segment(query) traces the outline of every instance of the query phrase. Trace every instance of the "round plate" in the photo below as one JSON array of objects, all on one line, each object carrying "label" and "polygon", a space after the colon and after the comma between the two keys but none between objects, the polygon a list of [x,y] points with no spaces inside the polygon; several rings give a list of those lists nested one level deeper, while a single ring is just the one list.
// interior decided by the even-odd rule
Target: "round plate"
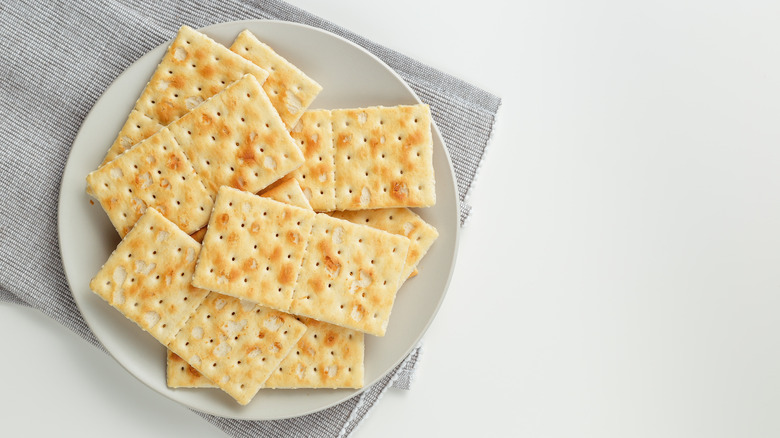
[{"label": "round plate", "polygon": [[[165,380],[165,348],[91,291],[87,285],[120,241],[118,235],[98,203],[92,205],[85,191],[87,174],[97,168],[170,43],[168,42],[147,53],[120,75],[97,102],[85,120],[73,144],[62,180],[59,203],[59,237],[64,269],[74,297],[87,323],[112,356],[131,373],[154,390],[193,409],[220,416],[243,419],[262,420],[288,418],[321,410],[352,397],[361,391],[348,389],[330,390],[261,390],[249,405],[241,406],[225,393],[217,389],[169,389]],[[379,105],[417,104],[419,100],[408,86],[386,65],[368,52],[343,38],[315,28],[287,22],[258,20],[217,24],[200,30],[227,47],[241,30],[247,29],[321,84],[323,89],[311,108],[346,108]],[[458,237],[458,201],[451,164],[438,130],[433,126],[433,139],[437,202],[434,207],[417,210],[418,214],[438,229],[440,236],[419,266],[419,276],[408,281],[399,291],[385,337],[366,336],[365,355],[365,387],[370,386],[394,368],[416,345],[431,322],[445,294],[454,266]]]}]

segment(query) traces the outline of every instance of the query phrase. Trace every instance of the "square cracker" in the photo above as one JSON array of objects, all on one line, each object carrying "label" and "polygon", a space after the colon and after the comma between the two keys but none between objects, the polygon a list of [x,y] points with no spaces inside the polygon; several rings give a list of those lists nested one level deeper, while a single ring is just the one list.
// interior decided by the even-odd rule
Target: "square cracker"
[{"label": "square cracker", "polygon": [[280,364],[263,386],[269,388],[359,388],[363,387],[364,367],[364,333],[303,317],[297,318],[307,326],[307,331],[287,357]]},{"label": "square cracker", "polygon": [[257,39],[250,31],[244,30],[237,37],[229,49],[242,56],[270,73],[263,87],[288,129],[293,127],[304,112],[322,89],[318,83],[309,77],[294,65],[278,54],[270,47]]},{"label": "square cracker", "polygon": [[108,152],[103,163],[109,162],[125,150],[153,134],[200,104],[246,74],[253,74],[261,84],[266,79],[269,73],[201,33],[187,26],[182,26],[135,105],[129,117]]},{"label": "square cracker", "polygon": [[336,207],[336,181],[335,158],[336,150],[333,140],[331,114],[330,110],[314,110],[305,112],[290,133],[303,152],[305,159],[304,164],[290,175],[299,182],[307,199],[315,211],[333,211]]},{"label": "square cracker", "polygon": [[411,277],[416,267],[438,236],[437,230],[408,208],[389,208],[387,209],[345,211],[332,213],[333,217],[372,227],[409,238],[411,242],[404,269],[401,275],[402,281]]},{"label": "square cracker", "polygon": [[309,210],[312,210],[311,206],[305,196],[298,182],[293,178],[287,178],[259,195],[276,201],[295,206]]},{"label": "square cracker", "polygon": [[[362,388],[364,378],[364,333],[358,332],[307,318],[298,317],[307,327],[306,332],[265,383],[262,387],[282,389],[307,388]],[[185,387],[216,387],[213,383],[185,361],[169,350],[167,360],[167,385],[172,388]]]},{"label": "square cracker", "polygon": [[185,360],[208,379],[237,400],[240,404],[245,405],[252,399],[259,389],[304,334],[306,326],[290,315],[255,305],[249,302],[211,292],[168,345],[169,349]]},{"label": "square cracker", "polygon": [[193,279],[193,284],[202,288],[259,303],[265,306],[285,311],[289,308],[295,282],[301,267],[301,262],[314,219],[314,212],[223,186],[220,190],[215,203]]},{"label": "square cracker", "polygon": [[170,125],[169,129],[213,195],[224,185],[256,193],[304,163],[304,156],[295,143],[254,76],[246,75]]},{"label": "square cracker", "polygon": [[410,243],[408,238],[365,226],[338,219],[322,214],[317,214],[312,227],[311,234],[296,285],[290,313],[304,316],[366,333],[383,336],[386,330]]},{"label": "square cracker", "polygon": [[168,344],[207,295],[207,291],[193,287],[190,283],[200,245],[154,209],[150,207],[124,238],[90,283],[90,289],[164,345]]},{"label": "square cracker", "polygon": [[411,106],[379,107],[335,110],[331,111],[334,143],[336,148],[335,163],[336,185],[336,210],[354,210],[393,207],[427,207],[435,204],[435,183],[432,159],[432,144],[430,110],[428,106],[423,104]]},{"label": "square cracker", "polygon": [[148,207],[153,207],[189,234],[193,233],[204,226],[208,220],[212,205],[212,200],[203,182],[171,134],[167,129],[163,129],[87,176],[87,192],[98,199],[120,236],[124,236]]}]

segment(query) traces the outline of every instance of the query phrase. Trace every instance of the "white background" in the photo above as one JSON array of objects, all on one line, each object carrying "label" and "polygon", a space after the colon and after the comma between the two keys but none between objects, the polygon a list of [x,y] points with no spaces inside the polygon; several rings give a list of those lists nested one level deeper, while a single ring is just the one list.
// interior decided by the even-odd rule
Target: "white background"
[{"label": "white background", "polygon": [[[652,2],[590,1],[503,2],[495,0],[437,2],[398,0],[389,3],[349,0],[296,0],[291,3],[503,97],[503,104],[488,155],[472,195],[473,217],[462,235],[458,261],[447,298],[427,335],[417,381],[410,392],[390,390],[357,431],[356,437],[435,436],[623,437],[675,437],[780,436],[780,62],[780,6],[777,2],[669,1]],[[222,436],[221,432],[186,409],[144,387],[111,359],[40,313],[0,303],[0,333],[4,333],[0,366],[0,431],[1,435],[162,436]]]}]

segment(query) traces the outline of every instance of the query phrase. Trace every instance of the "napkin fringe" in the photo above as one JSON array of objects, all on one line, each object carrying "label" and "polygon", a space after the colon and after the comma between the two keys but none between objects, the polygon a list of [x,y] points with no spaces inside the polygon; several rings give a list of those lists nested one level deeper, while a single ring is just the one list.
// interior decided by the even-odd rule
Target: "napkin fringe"
[{"label": "napkin fringe", "polygon": [[475,172],[474,177],[464,197],[462,204],[466,204],[469,210],[465,217],[462,215],[461,227],[466,227],[470,221],[471,215],[471,210],[470,201],[474,188],[478,183],[481,170],[488,154],[492,147],[491,146],[494,134],[494,128],[500,113],[500,109],[503,102],[499,99],[496,111],[490,124],[489,131],[490,133],[483,149],[481,158],[478,163]]}]

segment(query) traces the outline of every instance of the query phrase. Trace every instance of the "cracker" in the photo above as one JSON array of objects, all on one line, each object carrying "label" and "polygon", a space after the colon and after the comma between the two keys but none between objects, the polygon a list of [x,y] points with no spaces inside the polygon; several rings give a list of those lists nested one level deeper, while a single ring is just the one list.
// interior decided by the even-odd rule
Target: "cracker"
[{"label": "cracker", "polygon": [[291,63],[275,52],[272,48],[260,41],[249,30],[244,30],[237,37],[229,49],[242,56],[270,73],[263,87],[288,129],[293,127],[306,109],[312,102],[322,89],[320,85]]},{"label": "cracker", "polygon": [[315,213],[310,211],[223,186],[218,194],[193,279],[193,284],[202,288],[259,303],[265,306],[285,311],[289,308],[296,279],[300,270],[301,262],[314,219]]},{"label": "cracker", "polygon": [[129,117],[108,152],[103,163],[107,163],[127,149],[148,137],[194,108],[246,74],[253,74],[262,84],[269,73],[201,33],[187,26],[182,26],[135,105]]},{"label": "cracker", "polygon": [[306,326],[289,315],[252,304],[248,302],[215,293],[210,293],[167,347],[185,360],[208,379],[237,400],[240,404],[245,405],[252,399],[259,389],[304,334]]},{"label": "cracker", "polygon": [[416,266],[426,253],[438,236],[437,230],[423,220],[416,214],[407,208],[389,208],[387,209],[345,211],[332,213],[333,217],[372,227],[409,238],[411,243],[402,275],[402,279],[411,278],[416,270]]},{"label": "cracker", "polygon": [[369,227],[334,218],[323,214],[316,214],[302,266],[295,287],[294,298],[289,312],[378,336],[384,336],[410,243],[408,238]]},{"label": "cracker", "polygon": [[303,152],[305,159],[304,164],[290,175],[299,182],[306,197],[314,210],[322,212],[335,210],[336,204],[335,146],[333,142],[333,135],[331,119],[331,112],[327,110],[315,110],[305,112],[292,130],[291,135]]},{"label": "cracker", "polygon": [[164,345],[171,341],[189,317],[206,297],[207,292],[191,286],[190,282],[200,245],[154,209],[150,207],[120,243],[90,283],[90,289]]},{"label": "cracker", "polygon": [[170,350],[167,350],[166,381],[168,387],[173,388],[217,388],[214,384],[188,363]]},{"label": "cracker", "polygon": [[333,137],[336,148],[335,162],[336,184],[336,210],[352,210],[393,207],[427,207],[435,204],[435,183],[432,159],[432,145],[430,111],[427,105],[380,107],[332,110]]},{"label": "cracker", "polygon": [[309,210],[312,210],[311,206],[305,196],[298,182],[293,178],[289,178],[282,181],[269,190],[264,191],[261,195],[262,197],[266,197],[277,201]]},{"label": "cracker", "polygon": [[254,76],[246,75],[227,88],[173,123],[168,128],[191,161],[197,172],[206,183],[214,196],[221,185],[225,185],[254,193],[259,191],[304,163],[303,155],[295,143]]},{"label": "cracker", "polygon": [[204,226],[208,220],[212,205],[212,200],[199,175],[195,173],[192,165],[167,129],[163,129],[87,176],[87,192],[98,199],[120,236],[124,236],[148,207],[154,207],[188,234],[193,233]]},{"label": "cracker", "polygon": [[307,327],[307,331],[287,357],[280,364],[263,386],[269,388],[359,388],[363,387],[364,367],[364,333],[307,318],[298,317]]},{"label": "cracker", "polygon": [[[274,371],[263,386],[267,388],[287,389],[300,388],[362,388],[364,378],[364,334],[362,333],[311,319],[298,317],[307,327],[306,333]],[[167,357],[167,385],[172,388],[187,387],[196,388],[216,387],[213,383],[185,361],[169,350]]]}]

